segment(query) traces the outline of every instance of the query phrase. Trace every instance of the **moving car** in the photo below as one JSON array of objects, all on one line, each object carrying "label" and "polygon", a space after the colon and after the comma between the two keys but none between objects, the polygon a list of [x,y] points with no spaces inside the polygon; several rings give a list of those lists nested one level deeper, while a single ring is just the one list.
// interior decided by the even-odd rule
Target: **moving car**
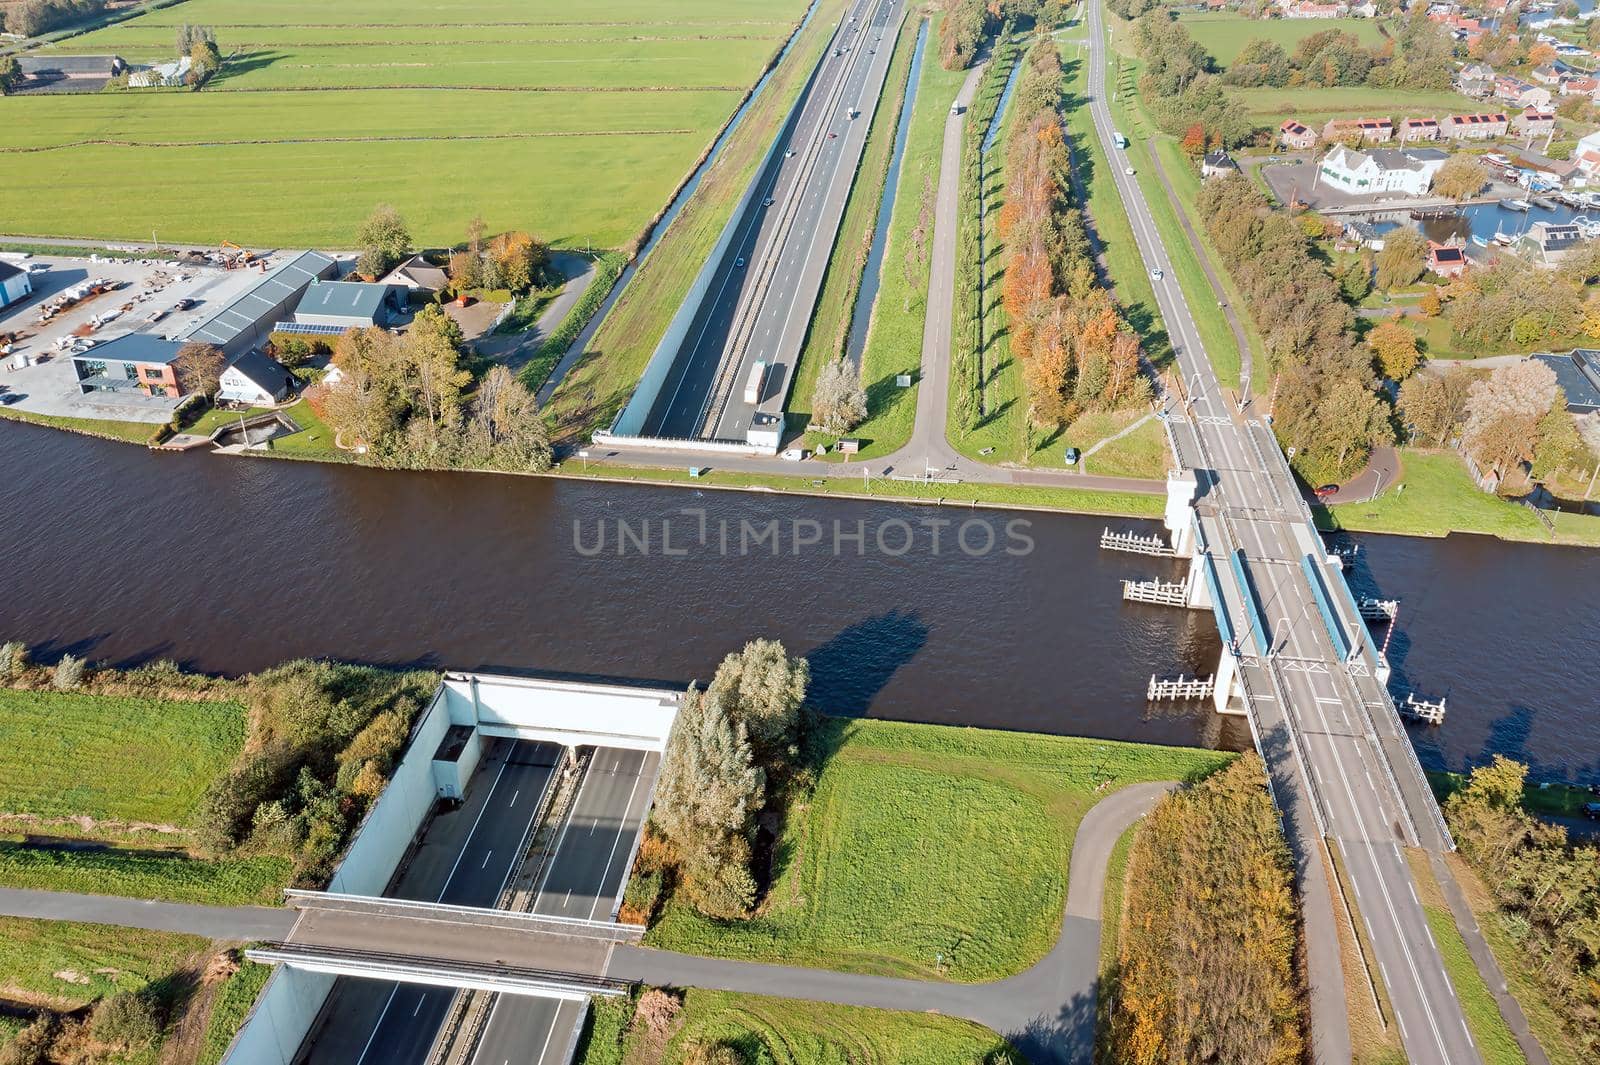
[{"label": "moving car", "polygon": [[746,264],[746,259],[742,256],[736,258],[735,265],[738,268],[743,268]]},{"label": "moving car", "polygon": [[773,197],[768,196],[763,201],[763,206],[769,207],[773,205],[774,201]]},{"label": "moving car", "polygon": [[1135,173],[1135,169],[1131,166],[1126,166],[1124,172],[1127,176],[1133,176]]},{"label": "moving car", "polygon": [[1159,282],[1164,278],[1164,272],[1160,268],[1149,271],[1151,280]]}]

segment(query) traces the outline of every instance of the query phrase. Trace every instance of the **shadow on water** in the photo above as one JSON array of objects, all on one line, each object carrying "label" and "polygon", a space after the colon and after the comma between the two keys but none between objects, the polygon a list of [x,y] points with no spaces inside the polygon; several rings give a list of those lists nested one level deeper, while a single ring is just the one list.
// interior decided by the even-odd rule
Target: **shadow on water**
[{"label": "shadow on water", "polygon": [[868,712],[874,699],[901,667],[909,663],[925,646],[930,630],[916,614],[894,610],[851,625],[806,655],[811,667],[810,702],[835,714],[861,716]]}]

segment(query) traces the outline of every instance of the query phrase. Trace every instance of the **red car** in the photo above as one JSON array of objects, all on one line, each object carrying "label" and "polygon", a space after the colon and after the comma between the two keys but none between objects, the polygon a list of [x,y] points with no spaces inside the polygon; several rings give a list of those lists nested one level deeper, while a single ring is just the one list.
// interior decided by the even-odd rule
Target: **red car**
[{"label": "red car", "polygon": [[1336,495],[1339,491],[1339,486],[1336,484],[1326,484],[1315,489],[1314,495],[1320,500],[1324,500]]}]

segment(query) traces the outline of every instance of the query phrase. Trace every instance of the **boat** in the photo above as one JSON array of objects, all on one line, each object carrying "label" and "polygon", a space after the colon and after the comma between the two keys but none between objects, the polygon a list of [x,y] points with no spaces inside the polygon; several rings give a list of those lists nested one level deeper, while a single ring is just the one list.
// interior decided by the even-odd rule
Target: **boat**
[{"label": "boat", "polygon": [[1530,200],[1531,205],[1549,211],[1555,210],[1555,204],[1548,199],[1541,197],[1535,197]]},{"label": "boat", "polygon": [[1491,239],[1494,244],[1501,246],[1509,246],[1514,242],[1514,237],[1497,230]]},{"label": "boat", "polygon": [[1481,248],[1487,248],[1490,242],[1488,239],[1480,235],[1475,234],[1470,238],[1473,244]]},{"label": "boat", "polygon": [[1519,212],[1526,212],[1530,210],[1533,205],[1526,200],[1518,198],[1501,202],[1500,207]]}]

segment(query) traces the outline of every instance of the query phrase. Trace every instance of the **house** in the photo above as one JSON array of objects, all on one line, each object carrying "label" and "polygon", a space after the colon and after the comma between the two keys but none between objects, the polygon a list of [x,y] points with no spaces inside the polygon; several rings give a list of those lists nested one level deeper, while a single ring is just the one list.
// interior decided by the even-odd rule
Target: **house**
[{"label": "house", "polygon": [[1442,124],[1442,130],[1446,138],[1457,140],[1484,140],[1502,136],[1507,132],[1508,120],[1506,114],[1497,112],[1450,115]]},{"label": "house", "polygon": [[27,270],[20,268],[9,262],[0,259],[0,308],[4,308],[22,300],[32,293],[31,277]]},{"label": "house", "polygon": [[1331,141],[1354,140],[1360,142],[1382,143],[1393,139],[1393,126],[1388,118],[1359,118],[1355,119],[1332,119],[1325,125],[1322,134],[1324,140]]},{"label": "house", "polygon": [[1300,0],[1284,7],[1284,17],[1292,19],[1338,19],[1348,13],[1348,7],[1342,3],[1318,3],[1313,0]]},{"label": "house", "polygon": [[1429,117],[1407,117],[1400,124],[1398,128],[1399,139],[1402,144],[1424,141],[1437,141],[1440,136],[1440,125],[1437,119]]},{"label": "house", "polygon": [[1374,251],[1382,251],[1385,241],[1373,223],[1365,220],[1352,220],[1345,223],[1342,232],[1343,238],[1354,246],[1369,248]]},{"label": "house", "polygon": [[1288,119],[1283,122],[1280,127],[1279,139],[1285,147],[1291,150],[1305,150],[1314,147],[1318,138],[1315,132],[1301,123],[1293,119]]},{"label": "house", "polygon": [[172,62],[153,66],[130,73],[127,84],[133,88],[182,86],[193,64],[190,56],[183,56]]},{"label": "house", "polygon": [[1429,241],[1426,261],[1428,270],[1442,277],[1449,278],[1458,277],[1465,272],[1468,262],[1462,247],[1452,244],[1445,244]]},{"label": "house", "polygon": [[1376,18],[1378,13],[1377,4],[1371,0],[1365,2],[1351,5],[1349,9],[1350,16],[1360,18]]},{"label": "house", "polygon": [[1579,140],[1572,154],[1572,160],[1585,177],[1592,179],[1600,176],[1600,130],[1586,136]]},{"label": "house", "polygon": [[17,71],[25,80],[25,87],[41,86],[59,83],[69,83],[65,87],[91,89],[104,84],[127,69],[127,65],[121,57],[113,55],[71,56],[31,54],[16,57]]},{"label": "house", "polygon": [[1363,152],[1348,148],[1341,144],[1336,146],[1325,155],[1318,168],[1317,179],[1349,194],[1360,195],[1391,193],[1412,196],[1424,195],[1431,186],[1434,175],[1448,158],[1446,153],[1432,149],[1401,150],[1393,149],[1375,149]]},{"label": "house", "polygon": [[289,370],[256,348],[243,353],[224,369],[220,377],[218,399],[255,406],[267,406],[280,401],[292,393],[295,379]]},{"label": "house", "polygon": [[1518,248],[1531,257],[1548,265],[1556,265],[1581,245],[1582,235],[1577,224],[1540,221],[1532,224],[1519,242]]},{"label": "house", "polygon": [[1492,96],[1520,107],[1550,108],[1552,95],[1550,89],[1533,85],[1507,74],[1496,75]]},{"label": "house", "polygon": [[1492,95],[1494,88],[1495,72],[1489,65],[1479,62],[1465,64],[1455,76],[1454,83],[1456,90],[1462,94],[1475,99],[1485,99]]},{"label": "house", "polygon": [[1592,98],[1600,87],[1600,79],[1588,76],[1570,77],[1562,82],[1559,88],[1559,94],[1564,97],[1577,96],[1587,96]]},{"label": "house", "polygon": [[1538,65],[1531,70],[1530,77],[1537,84],[1547,86],[1558,86],[1569,71],[1562,65],[1553,62]]},{"label": "house", "polygon": [[1204,178],[1219,177],[1238,172],[1239,168],[1230,155],[1225,150],[1216,150],[1207,153],[1202,159],[1201,172]]},{"label": "house", "polygon": [[[1536,152],[1528,151],[1514,155],[1509,161],[1510,176],[1521,184],[1534,184],[1542,182],[1541,187],[1564,187],[1573,181],[1575,176],[1581,176],[1578,165],[1570,160],[1554,160]],[[1538,179],[1537,182],[1524,179]]]},{"label": "house", "polygon": [[1538,353],[1530,357],[1546,364],[1556,373],[1557,383],[1565,394],[1568,412],[1578,415],[1600,412],[1600,350],[1588,349],[1576,349],[1567,354]]},{"label": "house", "polygon": [[174,397],[183,395],[173,364],[183,343],[144,333],[130,333],[105,342],[73,357],[73,366],[80,391],[85,394],[102,391],[137,391],[149,396]]},{"label": "house", "polygon": [[313,281],[331,278],[337,276],[338,264],[334,259],[319,252],[305,251],[275,269],[249,290],[232,301],[190,333],[185,338],[215,344],[230,359],[266,340],[277,322],[289,316],[303,294]]},{"label": "house", "polygon": [[420,255],[414,255],[397,266],[387,275],[380,279],[380,283],[404,288],[411,292],[434,293],[449,288],[449,277],[444,269],[434,265]]},{"label": "house", "polygon": [[292,323],[282,323],[279,330],[287,332],[340,332],[353,328],[386,327],[394,315],[404,311],[406,299],[402,287],[377,283],[314,280],[306,289],[295,309]]},{"label": "house", "polygon": [[1555,113],[1529,107],[1512,118],[1511,129],[1516,135],[1526,137],[1542,137],[1554,130],[1556,121]]}]

